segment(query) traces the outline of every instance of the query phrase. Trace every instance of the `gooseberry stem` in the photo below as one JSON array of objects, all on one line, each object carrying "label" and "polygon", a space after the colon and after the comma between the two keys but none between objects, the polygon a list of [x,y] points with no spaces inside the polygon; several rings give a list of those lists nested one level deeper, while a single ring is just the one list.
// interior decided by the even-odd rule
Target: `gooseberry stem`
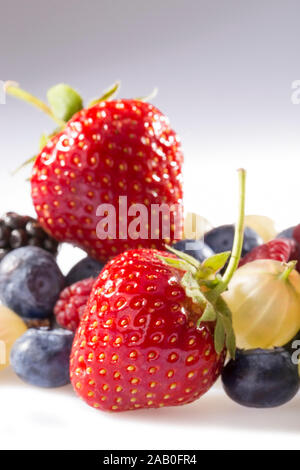
[{"label": "gooseberry stem", "polygon": [[239,186],[239,196],[238,217],[237,222],[235,228],[235,232],[233,246],[231,256],[226,270],[224,274],[222,279],[222,283],[225,288],[227,287],[235,272],[238,266],[241,257],[244,235],[245,202],[246,182],[246,172],[243,168],[238,170]]},{"label": "gooseberry stem", "polygon": [[279,279],[286,281],[288,278],[290,274],[295,268],[297,264],[297,261],[290,261],[290,262],[286,264],[286,267],[284,271],[280,274]]},{"label": "gooseberry stem", "polygon": [[37,98],[26,91],[20,88],[16,83],[8,81],[5,85],[5,92],[10,95],[27,102],[42,111],[46,114],[53,120],[62,128],[64,127],[66,123],[58,118],[54,115],[49,107],[42,101]]}]

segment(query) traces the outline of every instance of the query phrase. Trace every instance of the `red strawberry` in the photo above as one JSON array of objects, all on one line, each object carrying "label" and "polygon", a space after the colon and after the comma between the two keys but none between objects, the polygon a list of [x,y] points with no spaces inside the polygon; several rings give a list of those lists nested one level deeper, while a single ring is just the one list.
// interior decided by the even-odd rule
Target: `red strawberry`
[{"label": "red strawberry", "polygon": [[[79,112],[70,120],[62,131],[50,139],[36,159],[31,180],[33,202],[41,225],[58,240],[72,243],[82,248],[92,256],[100,260],[105,260],[125,250],[139,246],[160,248],[174,239],[174,226],[171,224],[170,237],[164,240],[161,229],[157,239],[132,239],[125,234],[125,239],[119,238],[118,209],[117,213],[116,236],[101,241],[96,234],[96,227],[102,218],[96,216],[97,207],[101,204],[112,204],[117,210],[120,196],[127,196],[128,209],[133,203],[142,203],[149,209],[151,205],[165,203],[170,207],[174,204],[182,204],[182,183],[181,170],[183,157],[178,136],[170,127],[167,119],[160,111],[150,104],[136,100],[115,100],[102,102]],[[134,218],[128,217],[128,226]],[[151,226],[149,215],[149,235]]]},{"label": "red strawberry", "polygon": [[58,324],[63,327],[72,331],[76,331],[80,320],[84,312],[95,281],[94,277],[88,279],[82,280],[66,288],[62,291],[54,309],[54,313]]},{"label": "red strawberry", "polygon": [[271,259],[276,260],[282,262],[287,262],[290,260],[300,260],[299,252],[299,248],[295,240],[284,238],[281,239],[276,239],[255,248],[249,253],[240,261],[239,266],[243,266],[243,265],[255,260],[262,259]]},{"label": "red strawberry", "polygon": [[95,284],[85,313],[76,334],[71,357],[71,381],[76,392],[91,406],[105,410],[120,411],[148,407],[157,407],[179,405],[191,402],[198,398],[208,390],[219,376],[225,359],[225,349],[217,355],[214,345],[214,323],[202,322],[198,328],[196,324],[203,312],[187,295],[181,284],[183,274],[181,270],[167,265],[156,256],[160,253],[154,250],[133,250],[120,255],[107,264]]}]

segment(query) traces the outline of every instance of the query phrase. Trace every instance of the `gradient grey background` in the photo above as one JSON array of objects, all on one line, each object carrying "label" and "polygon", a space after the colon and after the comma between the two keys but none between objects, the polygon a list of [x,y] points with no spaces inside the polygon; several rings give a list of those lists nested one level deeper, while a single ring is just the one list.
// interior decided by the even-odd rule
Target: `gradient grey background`
[{"label": "gradient grey background", "polygon": [[[300,33],[299,26],[300,4],[298,0],[256,0],[252,1],[230,0],[137,0],[43,1],[33,0],[8,2],[0,0],[1,12],[0,45],[0,80],[13,79],[42,98],[49,86],[62,81],[77,87],[88,100],[117,79],[122,79],[121,96],[130,97],[145,95],[157,85],[160,89],[154,103],[169,116],[172,124],[182,138],[186,158],[185,173],[186,177],[185,194],[186,208],[201,213],[216,223],[234,220],[235,206],[235,168],[245,166],[248,170],[248,213],[268,214],[276,219],[280,227],[297,222],[299,193],[300,106],[291,104],[291,83],[300,78]],[[0,106],[0,153],[1,157],[0,210],[17,209],[31,210],[30,198],[24,182],[25,172],[12,180],[8,173],[21,162],[36,152],[36,143],[42,130],[51,131],[53,126],[49,119],[27,105],[8,97],[6,105]]]}]

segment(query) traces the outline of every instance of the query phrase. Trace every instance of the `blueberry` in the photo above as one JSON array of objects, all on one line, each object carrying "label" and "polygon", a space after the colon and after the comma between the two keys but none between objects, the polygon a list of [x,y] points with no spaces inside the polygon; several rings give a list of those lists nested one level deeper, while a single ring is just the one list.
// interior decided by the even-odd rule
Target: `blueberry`
[{"label": "blueberry", "polygon": [[[215,228],[205,234],[204,238],[204,242],[216,253],[227,251],[231,251],[233,246],[234,234],[235,230],[234,225],[224,225]],[[242,251],[242,258],[254,248],[262,243],[262,241],[258,234],[252,229],[248,227],[245,227],[244,232],[244,239]]]},{"label": "blueberry", "polygon": [[0,261],[8,254],[10,250],[5,248],[0,248]]},{"label": "blueberry", "polygon": [[289,228],[284,230],[277,235],[276,238],[284,238],[293,239],[293,234],[295,227],[294,225],[293,227],[289,227]]},{"label": "blueberry", "polygon": [[54,306],[64,285],[64,278],[52,255],[43,249],[36,247],[29,246],[13,250],[4,257],[0,264],[0,300],[8,307],[20,315],[27,318],[46,318],[52,315]]},{"label": "blueberry", "polygon": [[23,381],[36,386],[48,388],[64,386],[70,382],[69,377],[69,359],[74,335],[70,331],[62,329],[46,330],[48,329],[30,329],[16,341],[11,351],[10,358],[11,365],[15,372]]},{"label": "blueberry", "polygon": [[298,365],[293,363],[290,353],[282,347],[268,350],[257,349],[242,351],[238,349],[235,360],[230,360],[224,369],[222,375],[223,386],[228,396],[239,404],[247,407],[264,408],[269,408],[279,406],[284,404],[291,400],[298,393],[299,386]]},{"label": "blueberry", "polygon": [[66,285],[68,286],[73,284],[81,280],[93,277],[93,278],[97,278],[101,270],[103,269],[104,265],[98,261],[90,257],[86,257],[77,263],[69,272],[66,277]]},{"label": "blueberry", "polygon": [[196,259],[201,262],[213,255],[214,253],[209,246],[204,243],[203,240],[196,240],[187,239],[179,241],[173,245],[173,249],[174,248],[187,254],[194,257]]}]

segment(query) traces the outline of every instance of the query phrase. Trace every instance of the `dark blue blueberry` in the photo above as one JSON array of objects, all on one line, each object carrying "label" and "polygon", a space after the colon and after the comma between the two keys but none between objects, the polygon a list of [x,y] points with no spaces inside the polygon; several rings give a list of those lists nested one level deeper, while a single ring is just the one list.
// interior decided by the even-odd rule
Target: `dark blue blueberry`
[{"label": "dark blue blueberry", "polygon": [[290,353],[282,347],[268,350],[257,349],[242,351],[237,351],[236,360],[230,360],[224,369],[222,375],[222,380],[225,391],[230,398],[239,404],[247,407],[264,408],[269,408],[279,406],[285,404],[295,396],[299,389],[299,384],[298,365],[293,363]]},{"label": "dark blue blueberry", "polygon": [[284,238],[293,239],[293,232],[295,228],[295,226],[291,227],[290,227],[279,233],[276,237],[277,238]]},{"label": "dark blue blueberry", "polygon": [[68,330],[60,329],[49,330],[45,329],[30,329],[16,341],[11,351],[10,360],[12,367],[15,372],[23,381],[36,386],[48,388],[64,386],[70,382],[69,375],[69,361],[74,334]]},{"label": "dark blue blueberry", "polygon": [[21,316],[27,318],[46,318],[51,316],[53,311],[54,306],[64,285],[64,278],[53,256],[43,249],[36,247],[23,247],[12,251],[5,256],[0,264],[0,298],[3,303]]},{"label": "dark blue blueberry", "polygon": [[214,253],[209,246],[204,243],[203,240],[196,240],[187,239],[179,241],[173,245],[173,249],[174,248],[187,254],[194,257],[196,259],[201,262],[213,255]]},{"label": "dark blue blueberry", "polygon": [[[224,225],[215,228],[205,234],[204,241],[215,253],[219,253],[232,250],[234,235],[235,230],[234,225]],[[245,227],[244,234],[244,239],[242,251],[242,258],[254,248],[262,243],[262,241],[258,234],[252,229],[248,227]]]},{"label": "dark blue blueberry", "polygon": [[92,277],[97,278],[101,270],[103,269],[104,265],[98,261],[90,257],[86,257],[77,263],[69,272],[66,277],[66,285],[68,286],[73,284],[81,280],[86,279]]}]

